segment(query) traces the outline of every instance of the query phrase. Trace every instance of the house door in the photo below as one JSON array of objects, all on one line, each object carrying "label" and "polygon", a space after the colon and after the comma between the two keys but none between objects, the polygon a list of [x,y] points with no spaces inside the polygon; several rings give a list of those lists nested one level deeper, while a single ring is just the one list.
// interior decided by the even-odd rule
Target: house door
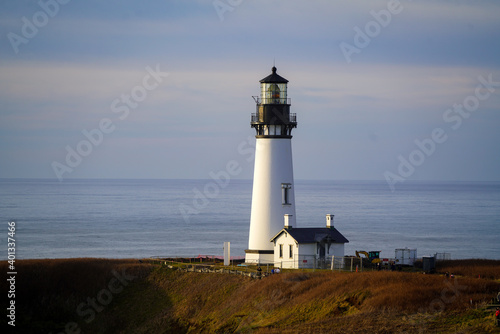
[{"label": "house door", "polygon": [[321,243],[319,245],[319,255],[320,259],[324,259],[325,257],[325,245]]}]

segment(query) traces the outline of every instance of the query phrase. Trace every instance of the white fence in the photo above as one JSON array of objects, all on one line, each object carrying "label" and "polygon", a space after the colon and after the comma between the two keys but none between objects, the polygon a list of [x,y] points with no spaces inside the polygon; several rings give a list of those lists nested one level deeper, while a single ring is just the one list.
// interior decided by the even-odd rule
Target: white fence
[{"label": "white fence", "polygon": [[274,263],[274,266],[279,268],[286,269],[323,269],[351,271],[361,271],[363,267],[362,259],[360,258],[350,256],[338,257],[334,256],[326,257],[322,258],[314,256],[299,256],[299,258],[297,259],[285,261],[278,261]]},{"label": "white fence", "polygon": [[436,261],[451,260],[451,253],[435,253],[435,259]]}]

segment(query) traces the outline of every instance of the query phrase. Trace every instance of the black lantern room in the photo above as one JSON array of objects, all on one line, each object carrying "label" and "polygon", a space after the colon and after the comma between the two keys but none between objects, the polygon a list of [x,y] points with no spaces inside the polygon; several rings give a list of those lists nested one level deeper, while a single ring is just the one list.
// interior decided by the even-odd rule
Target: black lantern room
[{"label": "black lantern room", "polygon": [[291,138],[291,130],[297,126],[296,117],[295,113],[290,113],[290,100],[287,96],[287,80],[276,73],[277,69],[273,65],[272,73],[260,81],[261,85],[261,92],[260,97],[253,97],[257,105],[255,114],[252,114],[251,122],[251,126],[256,129],[256,137],[283,138]]}]

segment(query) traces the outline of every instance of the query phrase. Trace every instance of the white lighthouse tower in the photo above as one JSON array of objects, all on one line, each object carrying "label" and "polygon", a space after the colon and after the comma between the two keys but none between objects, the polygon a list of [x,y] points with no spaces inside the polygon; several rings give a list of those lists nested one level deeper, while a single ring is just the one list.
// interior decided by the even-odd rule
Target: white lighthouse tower
[{"label": "white lighthouse tower", "polygon": [[274,263],[274,249],[273,244],[270,240],[283,228],[284,224],[292,228],[295,224],[295,206],[291,140],[291,130],[297,126],[295,114],[290,113],[290,100],[287,96],[287,80],[276,73],[276,67],[272,67],[272,74],[260,80],[261,86],[260,97],[254,97],[257,105],[256,113],[251,116],[251,127],[256,129],[256,149],[249,237],[249,248],[245,250],[247,263]]}]

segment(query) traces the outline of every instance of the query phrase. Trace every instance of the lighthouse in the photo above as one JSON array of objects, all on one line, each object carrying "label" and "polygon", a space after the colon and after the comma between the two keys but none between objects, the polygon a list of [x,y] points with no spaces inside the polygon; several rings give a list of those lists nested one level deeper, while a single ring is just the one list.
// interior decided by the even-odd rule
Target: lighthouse
[{"label": "lighthouse", "polygon": [[271,240],[284,226],[293,228],[295,224],[295,201],[291,141],[292,137],[291,132],[297,126],[296,114],[290,113],[290,99],[287,95],[287,86],[288,80],[277,74],[277,69],[273,66],[272,73],[260,81],[260,96],[254,98],[256,105],[256,112],[251,114],[251,127],[256,130],[256,148],[250,224],[248,249],[244,251],[246,263],[274,263],[274,246]]}]

